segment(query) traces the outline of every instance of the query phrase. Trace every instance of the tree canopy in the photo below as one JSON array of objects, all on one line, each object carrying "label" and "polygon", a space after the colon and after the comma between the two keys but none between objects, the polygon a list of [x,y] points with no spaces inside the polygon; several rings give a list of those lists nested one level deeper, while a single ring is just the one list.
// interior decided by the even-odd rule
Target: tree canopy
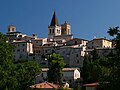
[{"label": "tree canopy", "polygon": [[0,90],[26,90],[28,89],[30,85],[34,84],[34,82],[36,74],[39,74],[40,72],[40,68],[38,64],[39,63],[37,63],[34,61],[19,62],[14,64],[13,62],[13,58],[12,54],[13,46],[11,44],[7,43],[7,39],[8,40],[7,38],[4,34],[0,33]]},{"label": "tree canopy", "polygon": [[62,57],[58,54],[54,53],[53,53],[49,55],[48,54],[48,59],[49,69],[47,73],[48,77],[48,81],[51,82],[57,83],[58,85],[58,83],[61,84],[62,80],[63,73],[62,69],[64,68],[65,64]]},{"label": "tree canopy", "polygon": [[120,32],[119,27],[113,27],[115,28],[110,28],[108,32],[110,36],[114,37],[113,40],[112,40],[115,47],[116,53],[113,54],[115,55],[109,55],[108,57],[104,58],[99,61],[99,65],[101,66],[101,72],[102,70],[101,76],[99,80],[100,80],[100,84],[102,88],[102,90],[118,90],[118,89],[120,85],[119,80],[120,82],[120,76],[119,78],[120,74]]},{"label": "tree canopy", "polygon": [[[113,44],[114,48],[115,46],[115,51],[114,53],[112,52],[106,56],[104,57],[98,57],[92,58],[92,61],[91,58],[85,58],[83,67],[82,76],[83,74],[83,79],[84,83],[98,82],[100,83],[99,88],[102,90],[118,90],[120,85],[120,76],[119,78],[120,74],[120,32],[119,27],[115,27],[113,28],[109,28],[108,33],[108,34],[114,38],[112,40]],[[93,53],[94,55],[92,56],[96,56],[95,52]]]}]

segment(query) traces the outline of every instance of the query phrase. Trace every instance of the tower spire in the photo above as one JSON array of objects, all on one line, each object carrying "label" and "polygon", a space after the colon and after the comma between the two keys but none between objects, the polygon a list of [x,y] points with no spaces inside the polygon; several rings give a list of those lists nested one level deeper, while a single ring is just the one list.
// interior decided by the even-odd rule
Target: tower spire
[{"label": "tower spire", "polygon": [[59,26],[58,19],[57,19],[55,11],[54,12],[50,25],[51,26],[55,26],[55,25]]}]

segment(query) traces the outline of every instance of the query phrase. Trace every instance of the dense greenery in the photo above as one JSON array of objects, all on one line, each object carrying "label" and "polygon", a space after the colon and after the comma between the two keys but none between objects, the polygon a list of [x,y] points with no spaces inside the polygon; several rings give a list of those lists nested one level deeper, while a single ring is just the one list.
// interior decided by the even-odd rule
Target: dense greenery
[{"label": "dense greenery", "polygon": [[62,69],[64,68],[65,64],[62,57],[58,54],[54,53],[53,53],[49,55],[48,58],[49,69],[47,73],[48,75],[48,80],[49,82],[53,82],[59,84],[63,83],[62,82],[62,78],[63,74]]},{"label": "dense greenery", "polygon": [[101,59],[100,64],[102,72],[100,79],[100,84],[103,90],[118,90],[120,85],[119,81],[120,83],[120,31],[119,29],[118,31],[119,27],[114,27],[116,28],[110,28],[108,32],[110,36],[113,36],[114,37],[113,42],[113,43],[115,47],[116,53],[112,55],[109,55],[107,58]]},{"label": "dense greenery", "polygon": [[1,33],[0,34],[0,90],[27,90],[27,87],[28,89],[30,85],[34,84],[34,81],[36,74],[40,73],[40,69],[38,64],[34,61],[19,62],[15,64],[14,64],[12,60],[13,60],[12,55],[13,46],[10,44],[5,41],[7,41],[7,37]]},{"label": "dense greenery", "polygon": [[[98,82],[100,83],[99,88],[102,90],[118,90],[120,85],[120,76],[119,78],[120,74],[120,31],[119,29],[118,31],[119,27],[114,27],[116,28],[110,28],[108,32],[110,36],[112,36],[115,38],[111,41],[113,41],[113,45],[115,46],[115,51],[114,53],[112,52],[108,55],[102,58],[101,57],[93,58],[92,59],[88,57],[85,57],[84,63],[82,71],[83,81],[83,83],[89,83]],[[95,52],[95,50],[92,56],[96,56],[97,54]]]},{"label": "dense greenery", "polygon": [[34,61],[28,61],[24,62],[20,62],[16,64],[16,69],[15,67],[16,72],[16,76],[18,81],[18,85],[20,90],[27,90],[28,89],[29,90],[29,86],[34,84],[36,75],[40,73],[40,69],[38,64]]},{"label": "dense greenery", "polygon": [[98,64],[98,60],[99,58],[97,54],[96,50],[95,48],[92,52],[92,57],[90,56],[85,56],[84,59],[83,66],[82,70],[81,75],[83,79],[83,83],[86,84],[87,83],[91,83],[98,82],[98,78],[100,74],[99,65]]},{"label": "dense greenery", "polygon": [[15,76],[15,70],[14,72],[15,68],[15,67],[12,62],[12,53],[11,55],[12,50],[12,46],[10,44],[6,43],[7,39],[7,37],[1,33],[0,34],[0,89],[3,90],[7,89],[12,90],[13,89],[14,90],[15,87],[16,89],[17,83],[17,78]]}]

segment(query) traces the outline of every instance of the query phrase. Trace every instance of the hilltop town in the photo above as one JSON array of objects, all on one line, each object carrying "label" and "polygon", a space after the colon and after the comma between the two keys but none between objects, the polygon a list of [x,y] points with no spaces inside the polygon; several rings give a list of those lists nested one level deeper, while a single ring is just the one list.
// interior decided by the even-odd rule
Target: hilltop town
[{"label": "hilltop town", "polygon": [[36,78],[35,83],[38,83],[46,81],[43,79],[47,77],[47,75],[48,67],[47,69],[48,63],[47,56],[51,54],[53,51],[61,56],[66,64],[64,69],[63,70],[63,81],[67,81],[70,85],[72,87],[74,86],[77,80],[81,78],[81,69],[83,66],[84,57],[86,56],[92,58],[93,58],[93,51],[96,50],[98,56],[100,57],[104,57],[108,55],[108,54],[112,52],[114,53],[115,51],[113,46],[112,41],[109,40],[105,38],[94,38],[93,40],[89,40],[78,38],[75,37],[71,32],[71,26],[68,22],[64,21],[66,22],[62,24],[59,24],[56,14],[56,13],[54,10],[53,16],[51,22],[48,27],[48,37],[46,38],[39,38],[37,34],[33,34],[32,36],[29,36],[25,34],[16,29],[18,28],[13,25],[10,25],[8,28],[7,34],[6,34],[8,38],[8,43],[9,43],[15,46],[12,53],[13,53],[13,55],[14,61],[23,60],[36,60],[42,68],[42,73],[38,76]]}]

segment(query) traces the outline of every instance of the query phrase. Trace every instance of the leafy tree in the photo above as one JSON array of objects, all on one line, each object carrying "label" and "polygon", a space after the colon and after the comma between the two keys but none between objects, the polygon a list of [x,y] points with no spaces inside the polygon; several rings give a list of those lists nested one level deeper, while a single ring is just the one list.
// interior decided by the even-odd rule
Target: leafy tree
[{"label": "leafy tree", "polygon": [[0,34],[0,90],[8,90],[6,89],[11,90],[15,90],[15,89],[17,85],[17,80],[15,76],[15,71],[14,70],[15,68],[12,62],[12,53],[11,55],[12,49],[12,45],[11,45],[7,43],[6,44],[7,38],[7,37],[1,33]]},{"label": "leafy tree", "polygon": [[19,90],[24,89],[22,90],[27,90],[27,89],[30,85],[34,84],[34,82],[36,74],[40,73],[40,69],[38,64],[34,61],[29,61],[23,62],[13,63],[12,59],[13,60],[12,54],[13,46],[11,44],[7,43],[7,39],[8,40],[6,36],[4,34],[0,33],[0,90]]},{"label": "leafy tree", "polygon": [[98,59],[99,57],[97,53],[96,48],[94,48],[94,50],[92,52],[92,61],[94,61]]},{"label": "leafy tree", "polygon": [[62,57],[58,54],[54,53],[50,54],[48,57],[49,69],[47,73],[48,77],[48,81],[51,82],[57,83],[58,85],[58,83],[61,84],[62,82],[62,78],[63,74],[62,69],[64,68],[65,64]]},{"label": "leafy tree", "polygon": [[34,61],[28,61],[24,60],[23,62],[18,62],[16,65],[16,69],[17,73],[16,78],[17,76],[18,82],[19,90],[27,90],[28,89],[29,90],[29,86],[34,84],[35,79],[36,75],[40,73],[41,71],[39,66],[38,63],[37,63]]},{"label": "leafy tree", "polygon": [[119,78],[120,74],[120,32],[119,27],[114,27],[116,28],[110,28],[108,32],[110,36],[113,36],[114,37],[113,42],[115,46],[116,53],[115,54],[110,56],[110,55],[106,58],[104,58],[99,61],[99,65],[101,66],[101,76],[99,80],[100,81],[100,85],[102,88],[102,90],[118,90],[120,85],[120,76]]},{"label": "leafy tree", "polygon": [[[96,52],[96,49],[93,50],[92,52],[91,55],[87,55],[84,57],[84,62],[83,62],[82,72],[81,72],[82,78],[83,78],[83,83],[93,83],[98,81],[98,78],[99,78],[99,65],[98,65],[97,60],[99,59],[97,52]],[[91,56],[92,55],[92,56]]]}]

